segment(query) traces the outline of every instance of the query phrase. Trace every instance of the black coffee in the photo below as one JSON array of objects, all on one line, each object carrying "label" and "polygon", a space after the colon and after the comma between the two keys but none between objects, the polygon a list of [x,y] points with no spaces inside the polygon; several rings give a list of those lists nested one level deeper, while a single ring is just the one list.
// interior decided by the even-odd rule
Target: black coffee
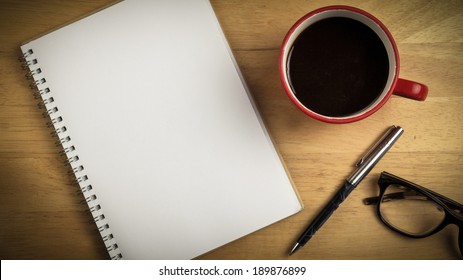
[{"label": "black coffee", "polygon": [[366,108],[376,100],[384,89],[387,80],[389,69],[388,57],[385,47],[377,34],[364,24],[352,19],[340,17],[335,17],[322,20],[311,25],[297,37],[289,54],[287,72],[290,84],[297,98],[309,109],[324,116],[340,117],[350,115]]}]

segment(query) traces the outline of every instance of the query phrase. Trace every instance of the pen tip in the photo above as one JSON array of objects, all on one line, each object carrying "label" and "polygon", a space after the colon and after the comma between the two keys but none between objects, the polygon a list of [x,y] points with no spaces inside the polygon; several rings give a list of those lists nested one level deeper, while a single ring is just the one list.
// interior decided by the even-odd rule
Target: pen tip
[{"label": "pen tip", "polygon": [[299,243],[296,243],[292,249],[289,254],[290,256],[292,255],[300,249],[301,247]]}]

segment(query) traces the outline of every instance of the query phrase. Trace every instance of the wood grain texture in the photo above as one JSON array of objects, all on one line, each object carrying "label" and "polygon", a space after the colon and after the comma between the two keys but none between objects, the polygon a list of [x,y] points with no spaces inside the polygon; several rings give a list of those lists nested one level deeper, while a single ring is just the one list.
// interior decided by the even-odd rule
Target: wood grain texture
[{"label": "wood grain texture", "polygon": [[[300,213],[203,255],[199,259],[288,259],[287,252],[297,237],[352,171],[354,163],[385,129],[393,124],[403,126],[405,134],[306,246],[290,258],[295,259],[450,259],[459,258],[456,227],[449,227],[429,238],[416,240],[403,237],[385,228],[376,217],[373,208],[362,205],[362,198],[377,194],[376,181],[379,173],[384,170],[416,182],[459,201],[463,202],[463,77],[463,1],[305,1],[301,0],[287,1],[269,0],[265,1],[213,0],[212,5],[263,117],[287,166],[306,208]],[[81,197],[71,183],[72,177],[58,154],[60,149],[56,147],[34,98],[17,59],[20,44],[114,2],[110,0],[74,1],[44,0],[0,0],[0,259],[104,259],[108,257],[98,233],[80,202]],[[277,63],[281,42],[286,32],[296,20],[311,10],[331,4],[343,4],[356,6],[373,14],[387,26],[397,42],[401,59],[401,77],[425,83],[430,87],[428,99],[422,103],[393,96],[382,109],[369,118],[356,123],[341,125],[326,124],[310,119],[294,107],[285,95],[279,80]]]}]

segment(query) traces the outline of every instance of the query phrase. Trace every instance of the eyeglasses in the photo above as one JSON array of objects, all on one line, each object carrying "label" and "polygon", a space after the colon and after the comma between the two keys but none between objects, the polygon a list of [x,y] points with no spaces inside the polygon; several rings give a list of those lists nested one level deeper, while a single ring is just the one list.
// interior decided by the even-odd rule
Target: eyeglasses
[{"label": "eyeglasses", "polygon": [[459,229],[459,233],[458,242],[460,253],[463,257],[463,205],[444,196],[428,189],[408,181],[386,172],[382,172],[378,181],[380,189],[379,197],[372,197],[364,199],[365,205],[377,205],[377,213],[382,222],[391,229],[403,235],[414,238],[422,238],[427,237],[438,232],[448,225],[453,224],[457,225]]}]

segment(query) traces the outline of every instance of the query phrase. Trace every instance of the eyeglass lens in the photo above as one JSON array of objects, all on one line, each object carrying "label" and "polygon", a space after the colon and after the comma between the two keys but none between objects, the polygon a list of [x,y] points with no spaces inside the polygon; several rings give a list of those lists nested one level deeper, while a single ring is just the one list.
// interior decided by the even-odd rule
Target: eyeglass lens
[{"label": "eyeglass lens", "polygon": [[398,185],[389,185],[386,190],[380,201],[379,212],[383,219],[389,223],[389,225],[400,231],[413,235],[419,236],[431,231],[441,224],[445,217],[445,212],[439,205],[422,194],[416,191],[406,187]]}]

